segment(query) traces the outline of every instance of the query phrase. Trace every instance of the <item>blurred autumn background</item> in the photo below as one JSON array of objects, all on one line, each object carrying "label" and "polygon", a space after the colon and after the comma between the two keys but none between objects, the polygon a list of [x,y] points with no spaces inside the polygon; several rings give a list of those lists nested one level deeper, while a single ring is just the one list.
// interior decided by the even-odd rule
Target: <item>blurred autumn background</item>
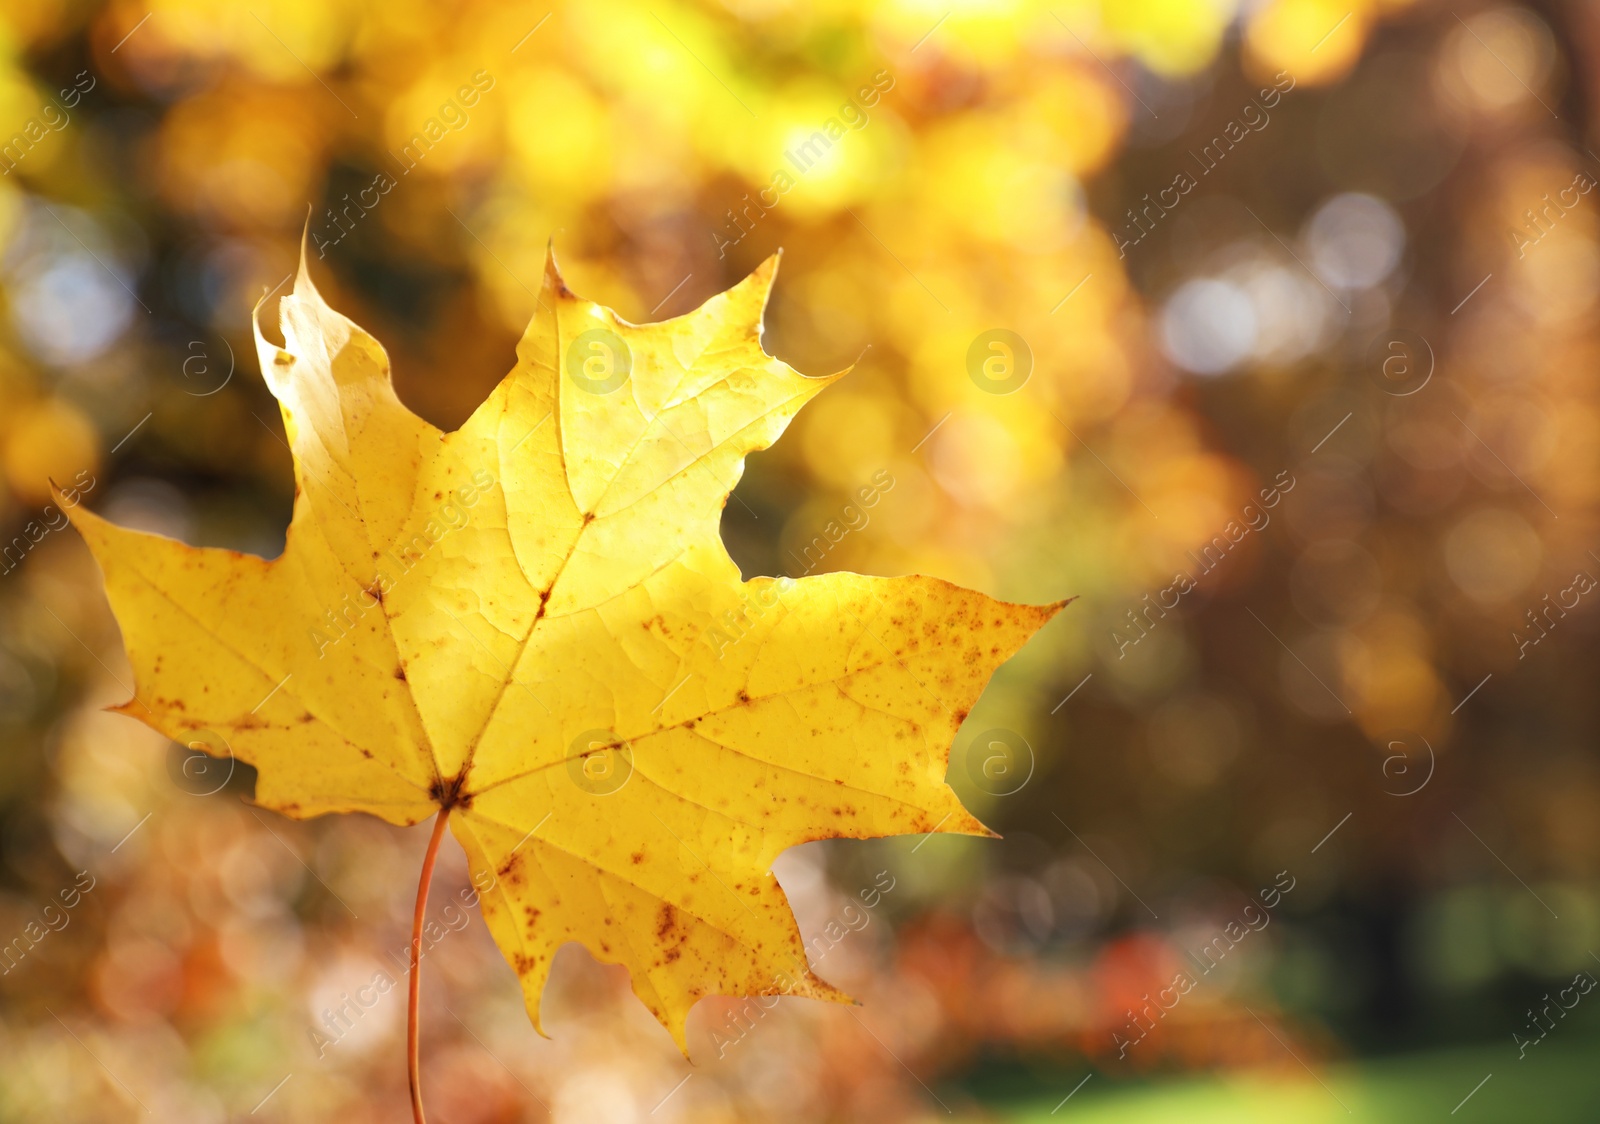
[{"label": "blurred autumn background", "polygon": [[[552,240],[571,287],[638,322],[681,314],[784,249],[765,342],[805,373],[858,366],[750,466],[724,517],[724,537],[746,573],[931,573],[1014,599],[1080,598],[999,676],[956,739],[950,781],[1003,842],[942,837],[800,847],[778,866],[820,971],[864,1006],[707,1000],[691,1019],[692,1068],[613,971],[567,948],[546,995],[542,1040],[474,909],[439,917],[424,986],[423,1071],[439,1122],[1596,1120],[1600,1094],[1600,819],[1596,750],[1597,350],[1600,11],[1578,0],[1521,6],[1365,0],[1061,0],[1055,6],[747,1],[634,4],[4,0],[0,17],[0,1113],[4,1121],[393,1121],[405,1117],[403,958],[425,826],[404,832],[358,816],[296,823],[251,808],[249,767],[205,759],[101,708],[129,697],[129,671],[91,559],[49,494],[187,541],[276,555],[293,501],[289,454],[250,344],[251,306],[285,288],[309,213],[312,273],[330,301],[386,343],[402,399],[437,425],[457,426],[508,369]],[[436,903],[467,884],[459,851],[442,863]]]}]

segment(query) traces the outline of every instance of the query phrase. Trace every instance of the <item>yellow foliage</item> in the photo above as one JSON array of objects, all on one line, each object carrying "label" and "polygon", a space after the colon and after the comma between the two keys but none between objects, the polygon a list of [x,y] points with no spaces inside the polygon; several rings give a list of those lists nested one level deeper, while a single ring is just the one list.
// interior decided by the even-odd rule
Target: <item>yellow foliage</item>
[{"label": "yellow foliage", "polygon": [[63,398],[51,397],[24,408],[13,418],[3,451],[5,479],[10,488],[19,496],[30,502],[42,501],[50,495],[50,480],[68,483],[79,473],[86,471],[93,475],[98,469],[98,436],[92,423],[79,409]]}]

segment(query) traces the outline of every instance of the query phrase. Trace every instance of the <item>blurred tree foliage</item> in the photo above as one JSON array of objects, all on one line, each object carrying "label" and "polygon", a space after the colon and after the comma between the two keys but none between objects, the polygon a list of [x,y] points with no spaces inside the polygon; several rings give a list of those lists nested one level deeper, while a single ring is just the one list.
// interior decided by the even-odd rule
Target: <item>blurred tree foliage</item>
[{"label": "blurred tree foliage", "polygon": [[[409,837],[326,825],[264,825],[234,801],[249,777],[208,775],[94,707],[126,696],[116,637],[86,556],[49,504],[50,478],[114,517],[201,542],[275,554],[292,495],[281,425],[250,358],[249,310],[285,284],[305,229],[319,286],[388,346],[401,397],[440,426],[459,424],[507,368],[552,241],[574,288],[640,321],[680,314],[783,248],[767,347],[808,373],[857,368],[751,466],[725,517],[725,538],[746,572],[928,572],[1019,599],[1082,596],[991,690],[955,745],[953,783],[1007,841],[831,852],[845,893],[889,863],[903,880],[883,911],[913,926],[892,960],[906,1055],[953,1072],[985,1048],[1099,1056],[1136,996],[1284,867],[1301,880],[1248,976],[1292,1013],[1314,1050],[1510,1031],[1532,981],[1567,972],[1600,940],[1591,607],[1576,571],[1598,575],[1594,308],[1600,269],[1587,133],[1600,22],[1583,4],[1449,10],[1382,0],[1152,0],[942,8],[889,3],[588,4],[553,10],[502,4],[26,0],[0,9],[0,515],[2,924],[20,933],[37,907],[93,863],[101,884],[42,950],[60,969],[0,977],[20,1026],[46,1023],[45,1002],[77,1008],[151,1093],[201,1120],[248,1108],[287,1068],[246,1060],[304,1048],[301,998],[363,941],[348,913],[387,915]],[[908,1111],[919,1091],[865,1039],[807,1046],[827,1103]],[[375,1061],[277,1093],[298,1119],[381,1111],[397,1075]],[[1193,1066],[1267,1056],[1271,1043],[1209,1033],[1246,1024],[1239,1009],[1195,1002],[1193,1032],[1144,1058]],[[1025,738],[1020,789],[984,771],[986,731]],[[583,976],[565,1010],[604,1042],[601,977]],[[467,1090],[491,1081],[467,1036],[439,1059]],[[494,1011],[495,960],[479,948],[449,988],[486,980],[473,1012]],[[65,1105],[13,1065],[0,1084],[17,1105]],[[646,1028],[629,1028],[652,1080],[677,1080]],[[70,1038],[37,1038],[37,1065],[78,1066]],[[716,1079],[725,1113],[751,1096],[736,1066]],[[527,1064],[563,1113],[556,1054]],[[985,368],[996,329],[1020,337],[1007,366]],[[968,954],[992,986],[959,987]],[[992,377],[1025,371],[1020,390],[993,394]],[[920,1039],[911,1010],[943,1012]]]}]

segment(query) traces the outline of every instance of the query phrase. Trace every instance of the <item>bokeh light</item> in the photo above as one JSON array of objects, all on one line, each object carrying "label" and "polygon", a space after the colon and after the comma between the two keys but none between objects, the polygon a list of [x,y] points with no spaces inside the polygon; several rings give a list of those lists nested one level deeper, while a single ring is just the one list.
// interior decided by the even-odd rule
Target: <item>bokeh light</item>
[{"label": "bokeh light", "polygon": [[[306,233],[318,286],[386,345],[401,399],[437,426],[459,426],[509,367],[553,242],[571,286],[639,322],[679,316],[783,250],[764,344],[808,375],[852,370],[749,466],[723,517],[724,540],[745,574],[926,573],[1017,600],[1078,599],[997,678],[955,738],[949,783],[1002,840],[931,838],[806,845],[776,867],[822,974],[863,1007],[710,998],[691,1017],[691,1069],[611,969],[564,949],[534,1034],[511,972],[470,909],[429,955],[424,1007],[426,1084],[443,1121],[1191,1120],[1592,1118],[1597,1000],[1586,999],[1522,1062],[1530,1009],[1600,964],[1600,784],[1592,738],[1600,568],[1599,165],[1589,136],[1600,19],[1591,5],[1422,5],[1393,0],[1071,0],[1056,6],[603,2],[564,8],[288,0],[246,7],[191,0],[72,4],[50,0],[0,8],[0,809],[0,1120],[403,1120],[403,954],[423,837],[353,816],[294,823],[251,807],[249,767],[170,743],[107,708],[131,694],[118,632],[64,504],[186,541],[274,556],[294,495],[281,420],[255,366],[251,309],[270,324]],[[1029,754],[1020,788],[967,766],[984,734]],[[1185,970],[1196,985],[1131,1048],[1144,1005]],[[383,975],[396,982],[345,1028],[326,1013]],[[468,885],[459,854],[442,862],[438,901]]]}]

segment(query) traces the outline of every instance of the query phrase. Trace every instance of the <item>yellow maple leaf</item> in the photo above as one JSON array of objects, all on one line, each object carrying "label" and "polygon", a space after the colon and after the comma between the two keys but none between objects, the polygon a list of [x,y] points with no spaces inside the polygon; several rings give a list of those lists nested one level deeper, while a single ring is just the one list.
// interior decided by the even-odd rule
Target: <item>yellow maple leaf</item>
[{"label": "yellow maple leaf", "polygon": [[1060,608],[1011,605],[930,577],[878,578],[848,574],[743,581],[720,538],[719,516],[750,452],[769,447],[804,403],[841,376],[808,379],[762,350],[759,328],[778,258],[693,312],[660,324],[634,325],[568,291],[551,260],[514,369],[458,432],[444,433],[412,414],[394,395],[386,353],[371,336],[323,303],[302,257],[295,288],[281,303],[282,349],[255,332],[265,379],[280,403],[295,463],[296,499],[283,555],[272,561],[117,527],[77,507],[71,512],[100,565],[136,677],[136,698],[119,708],[172,738],[250,762],[258,771],[256,803],[293,817],[363,811],[403,826],[442,812],[469,858],[489,930],[520,978],[533,1024],[553,953],[569,940],[629,970],[634,990],[681,1046],[688,1009],[706,994],[843,996],[812,973],[772,862],[787,847],[822,838],[937,832],[987,833],[944,782],[951,738],[992,673]]}]

